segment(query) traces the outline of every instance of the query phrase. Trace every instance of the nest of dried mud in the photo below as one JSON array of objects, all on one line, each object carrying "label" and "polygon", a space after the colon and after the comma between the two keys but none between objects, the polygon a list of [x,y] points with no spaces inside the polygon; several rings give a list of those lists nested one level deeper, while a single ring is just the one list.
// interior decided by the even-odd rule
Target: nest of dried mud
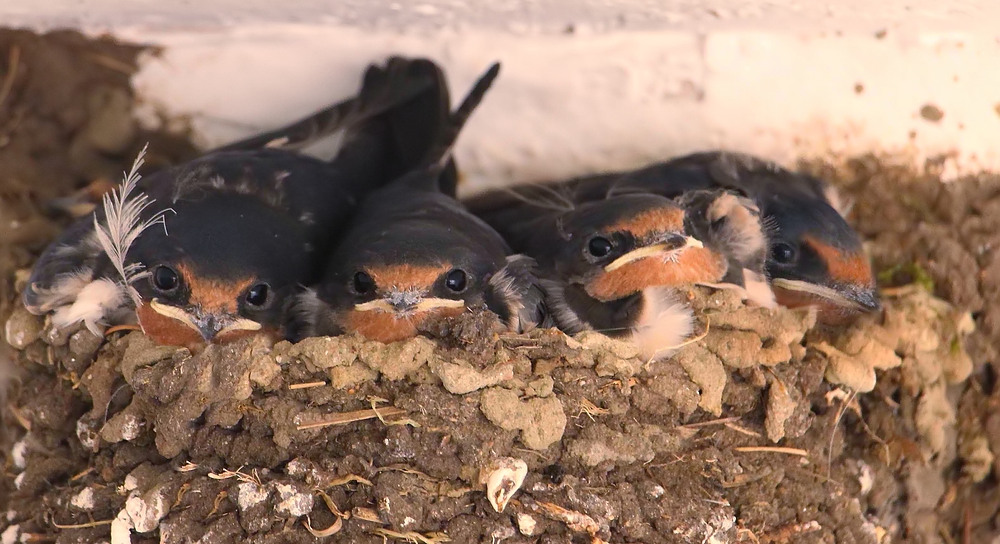
[{"label": "nest of dried mud", "polygon": [[[25,311],[15,311],[5,330],[27,371],[14,395],[15,415],[29,431],[14,446],[15,491],[8,516],[17,535],[58,534],[61,541],[128,540],[130,531],[165,542],[306,542],[330,534],[351,542],[379,542],[385,537],[432,542],[527,541],[576,535],[592,541],[733,542],[741,538],[778,539],[783,531],[874,542],[893,529],[870,496],[893,478],[877,468],[893,458],[892,445],[872,433],[849,452],[834,431],[856,392],[873,389],[876,369],[895,368],[913,404],[898,407],[915,422],[914,453],[929,459],[945,450],[955,431],[955,413],[944,392],[970,374],[972,363],[961,347],[972,320],[920,288],[900,290],[888,299],[885,317],[833,332],[816,329],[814,312],[747,308],[729,291],[693,290],[688,294],[707,332],[666,361],[644,362],[631,346],[590,332],[571,338],[553,329],[518,335],[504,334],[488,315],[472,315],[440,324],[437,340],[423,337],[387,345],[350,336],[265,345],[261,340],[211,347],[196,356],[184,349],[156,346],[140,333],[116,334],[105,343],[86,330],[56,333]],[[527,468],[521,486],[512,477],[484,485],[504,463]],[[498,492],[511,499],[501,513],[495,505]]]}]

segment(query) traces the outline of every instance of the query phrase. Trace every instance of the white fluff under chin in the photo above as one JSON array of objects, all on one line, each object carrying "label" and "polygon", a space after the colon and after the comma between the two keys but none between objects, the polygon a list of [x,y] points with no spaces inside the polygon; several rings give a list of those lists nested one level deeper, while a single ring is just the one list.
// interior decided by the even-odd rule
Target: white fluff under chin
[{"label": "white fluff under chin", "polygon": [[715,289],[724,289],[737,291],[744,302],[748,301],[757,306],[770,309],[776,308],[777,304],[774,293],[766,277],[766,276],[748,269],[743,269],[743,276],[745,287],[730,283],[716,283],[700,282],[695,285],[709,287]]},{"label": "white fluff under chin", "polygon": [[643,306],[638,321],[631,334],[632,341],[640,349],[642,356],[650,360],[662,359],[673,355],[693,332],[695,320],[691,309],[677,298],[676,293],[671,289],[660,287],[643,289]]},{"label": "white fluff under chin", "polygon": [[52,317],[52,323],[58,328],[64,328],[82,321],[88,329],[97,336],[101,335],[102,328],[106,323],[106,315],[115,312],[130,301],[127,291],[119,284],[109,279],[104,278],[89,283],[79,291],[73,303],[59,308],[55,311]]},{"label": "white fluff under chin", "polygon": [[743,275],[744,279],[746,300],[747,300],[761,307],[772,309],[777,307],[774,293],[767,279],[764,275],[748,269],[743,269]]}]

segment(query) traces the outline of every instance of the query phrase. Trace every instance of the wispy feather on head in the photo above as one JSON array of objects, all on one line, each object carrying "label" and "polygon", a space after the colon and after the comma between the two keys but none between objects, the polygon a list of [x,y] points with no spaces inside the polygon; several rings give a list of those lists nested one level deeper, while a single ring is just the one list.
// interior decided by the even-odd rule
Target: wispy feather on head
[{"label": "wispy feather on head", "polygon": [[102,224],[95,213],[94,222],[96,235],[100,244],[121,277],[121,284],[127,291],[131,299],[138,305],[140,301],[140,295],[130,284],[146,274],[141,263],[126,264],[126,256],[131,246],[145,230],[156,224],[163,224],[166,231],[164,215],[169,209],[158,211],[146,220],[141,220],[142,213],[156,201],[141,192],[131,195],[142,176],[137,172],[143,165],[148,143],[139,153],[118,188],[103,197],[104,220]]},{"label": "wispy feather on head", "polygon": [[502,189],[504,193],[527,205],[546,210],[561,212],[571,212],[577,207],[573,199],[571,189],[567,188],[543,184],[531,185],[529,190],[512,187]]}]

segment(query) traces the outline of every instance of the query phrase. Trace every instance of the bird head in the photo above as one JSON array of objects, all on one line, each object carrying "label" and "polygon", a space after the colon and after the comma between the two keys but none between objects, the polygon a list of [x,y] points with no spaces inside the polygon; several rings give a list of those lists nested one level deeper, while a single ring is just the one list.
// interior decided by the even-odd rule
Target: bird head
[{"label": "bird head", "polygon": [[263,334],[275,338],[282,336],[290,303],[310,274],[312,253],[299,224],[257,201],[238,194],[212,195],[196,202],[177,202],[174,214],[166,219],[166,230],[150,229],[133,246],[129,256],[143,265],[144,272],[131,284],[140,297],[136,310],[139,324],[145,333],[159,343],[198,349],[209,343],[224,343],[250,335]]},{"label": "bird head", "polygon": [[871,265],[856,232],[851,229],[837,211],[823,200],[788,197],[776,195],[765,202],[763,213],[774,222],[767,262],[767,268],[778,303],[790,307],[813,305],[818,306],[823,320],[831,323],[861,312],[878,311],[881,306]]},{"label": "bird head", "polygon": [[559,277],[571,283],[582,284],[588,295],[600,301],[618,300],[652,286],[676,286],[687,283],[717,281],[725,272],[726,266],[724,257],[708,249],[697,239],[686,234],[684,224],[684,210],[665,197],[648,194],[630,194],[582,204],[557,219],[557,228],[564,243],[558,248],[553,248],[558,254],[553,264]]},{"label": "bird head", "polygon": [[304,297],[301,305],[304,328],[314,334],[335,334],[353,331],[373,340],[392,342],[416,336],[430,319],[460,315],[470,308],[483,306],[499,315],[513,330],[529,327],[541,298],[531,288],[531,261],[521,257],[508,257],[509,249],[494,230],[467,212],[450,197],[437,193],[416,193],[403,203],[379,199],[363,209],[338,248],[330,258],[323,279],[315,290]]}]

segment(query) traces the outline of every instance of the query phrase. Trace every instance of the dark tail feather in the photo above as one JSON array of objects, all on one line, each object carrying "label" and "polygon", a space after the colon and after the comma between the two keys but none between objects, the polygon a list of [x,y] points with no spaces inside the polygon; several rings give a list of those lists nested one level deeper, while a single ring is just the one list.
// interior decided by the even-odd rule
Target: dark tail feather
[{"label": "dark tail feather", "polygon": [[435,183],[433,189],[455,196],[459,177],[450,153],[461,130],[499,74],[500,65],[496,62],[481,76],[459,106],[452,112],[446,77],[440,67],[430,59],[391,57],[383,67],[372,65],[367,70],[358,96],[330,106],[287,126],[223,146],[217,151],[250,150],[268,147],[290,150],[299,150],[322,138],[341,130],[346,132],[343,144],[335,160],[340,170],[357,174],[349,177],[359,186],[369,190],[416,170],[436,170],[435,175],[417,177]]},{"label": "dark tail feather", "polygon": [[452,112],[446,78],[442,70],[433,61],[419,59],[410,61],[410,70],[422,76],[434,78],[436,83],[419,95],[367,123],[349,136],[354,139],[346,145],[340,156],[356,164],[365,161],[381,163],[386,178],[416,188],[441,192],[450,196],[455,196],[459,179],[458,171],[450,152],[461,130],[498,75],[500,66],[495,64],[481,76],[459,106]]},{"label": "dark tail feather", "polygon": [[478,79],[460,105],[455,109],[442,133],[436,141],[434,146],[430,149],[426,158],[427,162],[438,162],[447,155],[457,140],[459,134],[471,115],[479,105],[486,93],[500,73],[500,63],[496,62],[482,75]]},{"label": "dark tail feather", "polygon": [[457,166],[454,160],[449,158],[443,166],[437,177],[437,187],[439,191],[453,198],[457,198],[457,192],[460,181],[460,175],[458,171]]},{"label": "dark tail feather", "polygon": [[461,131],[473,112],[477,108],[499,74],[500,64],[495,62],[484,74],[479,77],[473,87],[455,110],[448,115],[424,156],[422,167],[427,168],[437,165],[441,167],[441,171],[437,178],[438,182],[437,187],[443,193],[453,197],[457,196],[457,189],[460,179],[456,164],[450,153]]},{"label": "dark tail feather", "polygon": [[361,138],[368,134],[377,135],[384,135],[385,156],[383,160],[389,179],[395,179],[423,165],[429,151],[441,137],[449,122],[451,103],[446,76],[437,64],[427,59],[407,60],[409,71],[416,77],[431,79],[434,83],[411,99],[376,119],[364,130],[366,134],[354,136]]},{"label": "dark tail feather", "polygon": [[372,65],[367,68],[359,95],[319,110],[289,125],[219,147],[214,151],[254,150],[267,147],[291,150],[299,150],[335,132],[355,126],[373,117],[379,116],[408,101],[427,92],[438,84],[437,75],[425,69],[414,69],[420,60],[411,61],[397,57],[389,58],[385,68]]}]

